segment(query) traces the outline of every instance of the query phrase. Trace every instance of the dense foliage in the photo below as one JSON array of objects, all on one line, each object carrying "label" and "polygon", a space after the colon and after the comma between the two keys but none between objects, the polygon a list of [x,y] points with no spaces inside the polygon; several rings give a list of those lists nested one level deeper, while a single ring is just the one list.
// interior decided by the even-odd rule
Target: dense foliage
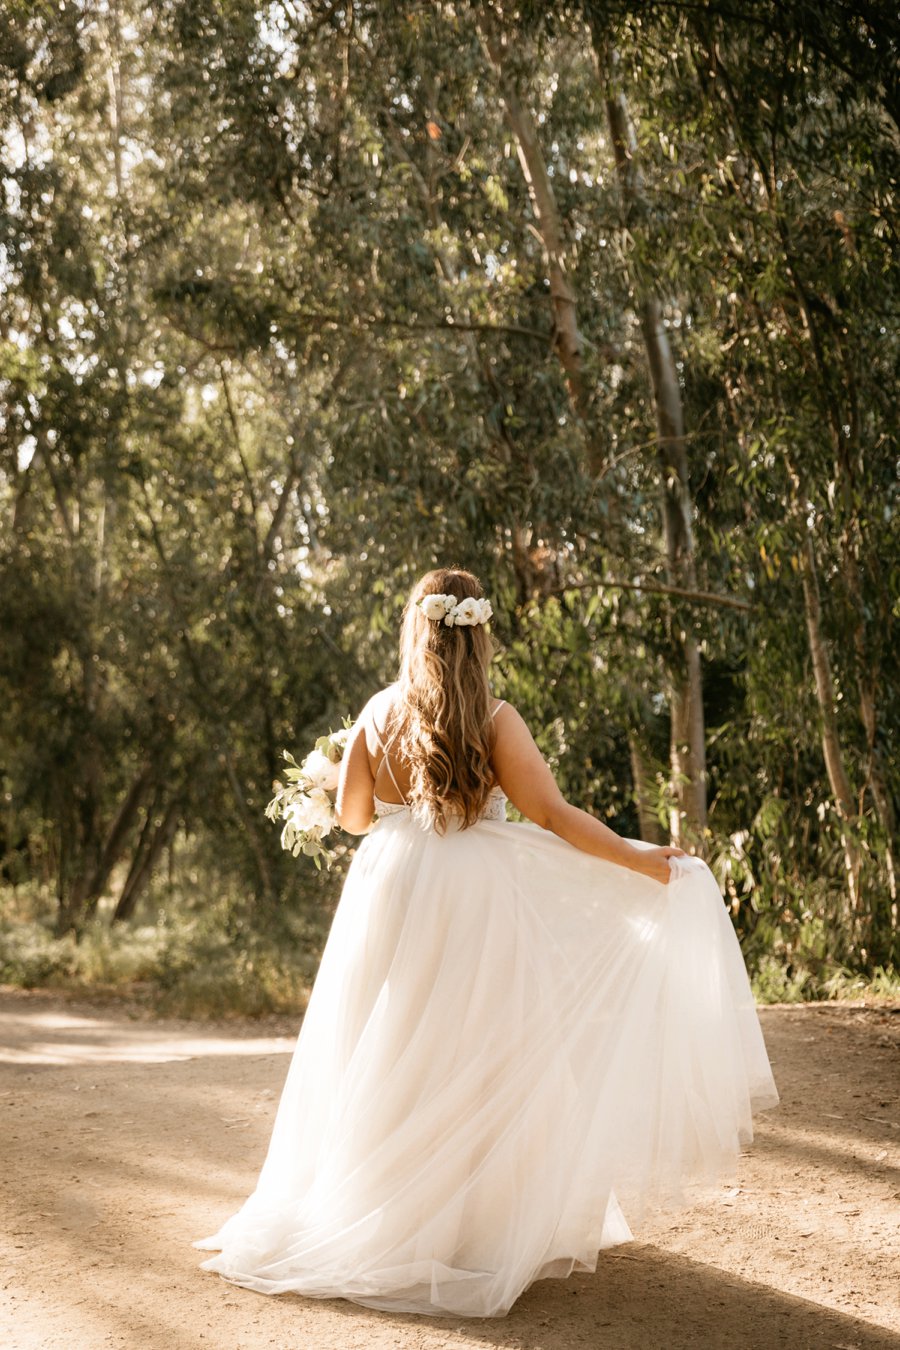
[{"label": "dense foliage", "polygon": [[570,796],[626,833],[673,834],[706,852],[726,889],[746,951],[773,990],[823,987],[840,967],[868,974],[894,960],[898,913],[892,851],[898,801],[897,512],[896,21],[888,4],[528,4],[203,0],[2,0],[0,264],[0,779],[0,865],[9,914],[50,916],[57,934],[82,934],[96,919],[190,921],[243,957],[265,934],[315,951],[341,869],[327,878],[284,856],[263,811],[284,745],[302,752],[393,674],[398,613],[414,576],[440,561],[480,573],[496,612],[496,690],[521,708]]}]

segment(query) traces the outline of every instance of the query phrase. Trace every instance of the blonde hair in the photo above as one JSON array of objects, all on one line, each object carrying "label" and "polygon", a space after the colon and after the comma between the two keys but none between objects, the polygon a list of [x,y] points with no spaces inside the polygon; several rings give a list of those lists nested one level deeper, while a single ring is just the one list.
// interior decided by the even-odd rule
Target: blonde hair
[{"label": "blonde hair", "polygon": [[493,653],[493,642],[483,625],[449,626],[426,618],[418,602],[428,594],[453,594],[457,600],[483,597],[482,585],[474,575],[462,569],[436,569],[423,576],[413,589],[404,611],[400,651],[399,697],[394,709],[400,729],[398,751],[410,771],[410,800],[415,816],[443,833],[450,815],[459,816],[462,829],[477,822],[495,781],[491,765],[494,736],[488,669]]}]

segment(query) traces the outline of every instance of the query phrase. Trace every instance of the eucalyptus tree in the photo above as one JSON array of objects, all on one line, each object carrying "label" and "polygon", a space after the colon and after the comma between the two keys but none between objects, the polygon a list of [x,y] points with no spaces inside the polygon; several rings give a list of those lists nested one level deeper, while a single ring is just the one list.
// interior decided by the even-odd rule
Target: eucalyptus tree
[{"label": "eucalyptus tree", "polygon": [[[823,913],[835,948],[863,962],[887,960],[897,923],[892,846],[898,777],[887,730],[896,723],[896,688],[891,660],[891,570],[896,567],[896,459],[891,449],[889,391],[896,378],[896,272],[891,260],[896,220],[893,193],[897,140],[891,56],[897,34],[885,7],[832,6],[753,6],[741,17],[723,7],[649,6],[639,15],[586,5],[590,21],[617,43],[646,128],[644,154],[669,158],[668,176],[655,185],[669,249],[655,261],[682,286],[691,323],[685,336],[687,399],[703,388],[707,468],[721,512],[729,476],[742,489],[736,507],[746,520],[729,535],[727,552],[755,584],[759,607],[774,605],[782,621],[773,668],[788,668],[799,633],[807,642],[798,691],[818,732],[831,803],[818,802],[823,850],[808,856],[812,870],[829,869],[830,838],[837,834],[844,863],[844,895],[826,899]],[[746,634],[753,702],[762,692],[755,633],[768,632],[767,660],[771,660],[773,629],[767,613]],[[706,520],[701,510],[697,523],[700,540],[726,542],[723,519]]]},{"label": "eucalyptus tree", "polygon": [[261,816],[281,748],[334,725],[392,673],[398,610],[416,572],[449,559],[478,569],[496,604],[497,682],[524,709],[569,789],[628,831],[674,823],[709,851],[750,943],[872,966],[890,955],[898,686],[891,654],[897,548],[890,395],[896,365],[892,174],[896,114],[887,26],[841,5],[606,5],[246,3],[242,0],[119,0],[105,4],[7,6],[18,22],[2,58],[4,160],[0,503],[7,527],[2,553],[2,735],[7,871],[54,880],[62,925],[79,925],[105,893],[126,920],[164,858],[191,857],[203,887],[233,886],[252,904],[296,889]]},{"label": "eucalyptus tree", "polygon": [[[6,50],[3,363],[4,405],[2,484],[7,529],[2,555],[4,772],[9,800],[7,844],[31,855],[31,869],[56,887],[59,929],[79,928],[117,874],[118,916],[127,917],[179,826],[184,838],[225,836],[206,853],[208,867],[227,862],[250,891],[275,898],[286,875],[259,822],[258,802],[267,793],[288,728],[308,726],[322,717],[336,681],[356,670],[337,645],[301,561],[310,535],[302,512],[286,509],[301,493],[297,407],[268,405],[270,390],[248,377],[242,411],[253,413],[252,430],[238,419],[224,352],[202,365],[197,346],[172,324],[160,285],[163,262],[185,225],[187,201],[161,197],[147,138],[153,28],[145,8],[122,4],[101,10],[30,6]],[[226,230],[219,219],[216,244],[223,256],[244,246],[238,222]]]}]

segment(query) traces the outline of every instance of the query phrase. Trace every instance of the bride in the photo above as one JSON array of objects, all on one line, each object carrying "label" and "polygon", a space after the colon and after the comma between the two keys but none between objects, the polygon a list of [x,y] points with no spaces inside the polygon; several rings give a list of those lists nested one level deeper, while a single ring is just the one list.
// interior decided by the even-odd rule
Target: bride
[{"label": "bride", "polygon": [[[254,1193],[214,1236],[193,1245],[218,1252],[201,1266],[256,1292],[344,1298],[382,1310],[481,1317],[503,1316],[531,1281],[596,1268],[598,1250],[627,1240],[647,1205],[686,1203],[690,1184],[716,1181],[734,1170],[741,1145],[752,1138],[751,1112],[778,1101],[740,950],[717,885],[705,863],[679,850],[625,839],[564,799],[520,715],[489,692],[490,608],[474,575],[443,568],[421,578],[404,611],[399,682],[372,697],[355,724],[343,757],[337,804],[340,825],[365,838],[352,861],[281,1098],[269,1149]],[[533,824],[506,822],[506,799]]]}]

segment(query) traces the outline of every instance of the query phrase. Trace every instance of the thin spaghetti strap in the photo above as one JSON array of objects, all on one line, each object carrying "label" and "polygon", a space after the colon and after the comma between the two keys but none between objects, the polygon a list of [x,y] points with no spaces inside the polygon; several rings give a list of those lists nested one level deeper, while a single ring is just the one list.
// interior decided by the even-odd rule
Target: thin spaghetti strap
[{"label": "thin spaghetti strap", "polygon": [[501,699],[493,709],[491,714],[492,718],[497,714],[501,707],[505,706],[506,700]]},{"label": "thin spaghetti strap", "polygon": [[402,802],[405,803],[406,799],[404,793],[397,782],[389,757],[386,753],[384,760],[391,780]]},{"label": "thin spaghetti strap", "polygon": [[386,744],[383,742],[376,726],[373,721],[373,727],[380,750],[390,778],[402,802],[405,804],[406,800],[405,795],[397,782],[391,763],[387,748],[394,739],[394,735],[390,736]]}]

